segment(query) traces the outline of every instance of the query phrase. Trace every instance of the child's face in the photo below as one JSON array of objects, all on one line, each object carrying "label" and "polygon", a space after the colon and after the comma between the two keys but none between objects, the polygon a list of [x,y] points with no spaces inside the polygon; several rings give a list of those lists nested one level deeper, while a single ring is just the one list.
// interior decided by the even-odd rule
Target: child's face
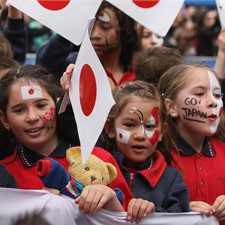
[{"label": "child's face", "polygon": [[52,143],[52,141],[56,136],[55,131],[56,127],[55,104],[53,100],[46,90],[39,85],[38,83],[29,81],[20,80],[12,85],[9,91],[9,97],[8,104],[6,108],[6,113],[1,119],[6,129],[10,130],[16,137],[18,141],[27,147],[33,150],[40,148],[45,145]]},{"label": "child's face", "polygon": [[139,39],[140,37],[140,49],[142,50],[155,47],[160,46],[162,46],[163,42],[163,39],[159,36],[154,33],[150,30],[146,28],[143,28],[143,31],[141,32]]},{"label": "child's face", "polygon": [[159,104],[156,100],[151,100],[138,97],[133,97],[124,107],[119,115],[115,120],[115,126],[116,138],[117,146],[127,159],[134,162],[143,162],[151,155],[155,152],[157,144],[161,138],[161,126],[159,118]]},{"label": "child's face", "polygon": [[91,34],[91,41],[94,48],[98,56],[101,57],[106,53],[109,53],[113,51],[118,50],[119,46],[119,22],[117,18],[116,13],[110,8],[105,7],[101,10],[98,15]]},{"label": "child's face", "polygon": [[213,135],[216,131],[218,127],[220,121],[220,117],[223,107],[220,84],[213,73],[205,69],[201,68],[197,68],[189,72],[186,82],[186,87],[181,90],[178,94],[175,100],[171,116],[177,117],[177,121],[176,119],[178,129],[183,134],[187,133],[190,135],[209,136]]}]

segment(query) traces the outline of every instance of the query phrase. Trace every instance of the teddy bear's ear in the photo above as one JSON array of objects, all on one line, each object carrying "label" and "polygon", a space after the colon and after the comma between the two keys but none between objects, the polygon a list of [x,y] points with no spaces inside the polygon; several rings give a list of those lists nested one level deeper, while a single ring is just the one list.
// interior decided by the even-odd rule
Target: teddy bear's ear
[{"label": "teddy bear's ear", "polygon": [[117,171],[115,167],[110,163],[106,163],[107,168],[109,173],[109,183],[111,183],[117,176]]},{"label": "teddy bear's ear", "polygon": [[81,156],[80,147],[73,147],[68,149],[67,148],[66,154],[66,158],[70,164],[71,164],[79,160]]}]

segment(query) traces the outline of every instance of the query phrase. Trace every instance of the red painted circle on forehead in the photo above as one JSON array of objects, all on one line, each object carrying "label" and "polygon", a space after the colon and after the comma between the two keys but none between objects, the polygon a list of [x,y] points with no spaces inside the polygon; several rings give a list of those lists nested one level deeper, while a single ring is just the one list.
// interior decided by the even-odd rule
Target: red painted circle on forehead
[{"label": "red painted circle on forehead", "polygon": [[132,0],[134,3],[135,4],[140,7],[143,8],[150,8],[154,6],[159,3],[160,0]]},{"label": "red painted circle on forehead", "polygon": [[95,105],[97,93],[97,88],[95,76],[93,71],[89,64],[84,64],[81,70],[80,77],[80,102],[83,113],[87,116],[89,116],[93,110],[93,109]]},{"label": "red painted circle on forehead", "polygon": [[34,89],[32,88],[30,88],[28,92],[31,96],[34,92]]},{"label": "red painted circle on forehead", "polygon": [[60,10],[64,8],[68,5],[71,0],[37,0],[43,7],[49,10]]}]

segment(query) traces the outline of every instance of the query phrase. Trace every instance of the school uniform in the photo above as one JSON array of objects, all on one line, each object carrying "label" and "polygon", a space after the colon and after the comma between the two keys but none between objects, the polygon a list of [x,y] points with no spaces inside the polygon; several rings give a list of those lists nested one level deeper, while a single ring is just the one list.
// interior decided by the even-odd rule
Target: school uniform
[{"label": "school uniform", "polygon": [[212,139],[206,138],[202,149],[200,153],[197,153],[182,137],[178,136],[176,140],[177,149],[172,150],[172,155],[174,160],[173,164],[181,173],[189,190],[190,198],[191,201],[203,201],[208,203],[213,204],[216,198],[220,195],[225,195],[225,175],[224,171],[225,157],[225,143],[222,142],[216,139]]},{"label": "school uniform", "polygon": [[126,72],[125,72],[122,77],[119,81],[116,81],[113,75],[113,74],[108,71],[106,71],[107,75],[113,82],[115,86],[119,86],[128,82],[136,80],[136,76],[134,70],[130,70]]},{"label": "school uniform", "polygon": [[11,188],[16,188],[16,184],[15,180],[12,176],[6,169],[3,165],[0,165],[0,187]]},{"label": "school uniform", "polygon": [[[36,167],[37,161],[46,157],[34,151],[28,149],[21,145],[17,145],[15,149],[12,153],[12,154],[8,156],[1,160],[0,161],[0,162],[14,178],[15,179],[17,188],[26,189],[41,189],[45,186],[44,185],[43,181],[38,177]],[[56,160],[67,169],[68,167],[68,163],[65,156],[66,151],[70,146],[70,145],[60,141],[56,149],[48,156]]]},{"label": "school uniform", "polygon": [[[153,202],[156,206],[156,211],[161,212],[180,212],[189,211],[189,204],[187,187],[185,186],[182,178],[178,171],[174,168],[167,166],[166,162],[164,158],[161,153],[157,151],[152,158],[143,163],[139,163],[139,168],[128,168],[129,165],[123,155],[118,151],[113,151],[113,156],[116,157],[110,163],[114,164],[117,168],[119,175],[116,180],[109,185],[113,188],[116,187],[121,189],[125,196],[125,209],[132,198],[141,198]],[[104,152],[101,157],[99,153],[96,155],[103,159]],[[105,157],[105,161],[110,161],[109,158]],[[115,165],[115,159],[117,160]]]}]

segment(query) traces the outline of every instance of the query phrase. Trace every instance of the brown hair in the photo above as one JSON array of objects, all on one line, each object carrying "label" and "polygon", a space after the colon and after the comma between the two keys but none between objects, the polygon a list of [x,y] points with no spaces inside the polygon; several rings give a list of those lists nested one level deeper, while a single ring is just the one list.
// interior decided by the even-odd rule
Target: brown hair
[{"label": "brown hair", "polygon": [[175,65],[181,64],[183,62],[182,57],[178,50],[172,48],[164,47],[154,47],[138,52],[135,58],[135,71],[136,77],[138,80],[142,80],[157,85],[159,80],[163,73],[167,71],[170,68]]},{"label": "brown hair", "polygon": [[1,58],[2,56],[6,57],[13,58],[13,53],[11,45],[7,38],[1,33],[0,34],[0,54]]},{"label": "brown hair", "polygon": [[[211,72],[216,75],[215,72],[205,65],[191,65],[181,64],[171,68],[166,72],[162,76],[159,81],[158,88],[163,99],[168,98],[172,100],[174,100],[187,83],[187,80],[188,74],[192,72],[192,70],[200,68],[204,69]],[[175,123],[176,122],[167,112],[167,110],[165,105],[163,101],[162,103],[162,122],[166,124],[167,124],[167,128],[164,134],[164,143],[166,143],[166,148],[169,152],[175,145],[174,139]],[[225,135],[224,129],[222,124],[224,124],[224,116],[222,115],[220,124],[216,134],[214,135],[222,139],[224,139]]]}]

